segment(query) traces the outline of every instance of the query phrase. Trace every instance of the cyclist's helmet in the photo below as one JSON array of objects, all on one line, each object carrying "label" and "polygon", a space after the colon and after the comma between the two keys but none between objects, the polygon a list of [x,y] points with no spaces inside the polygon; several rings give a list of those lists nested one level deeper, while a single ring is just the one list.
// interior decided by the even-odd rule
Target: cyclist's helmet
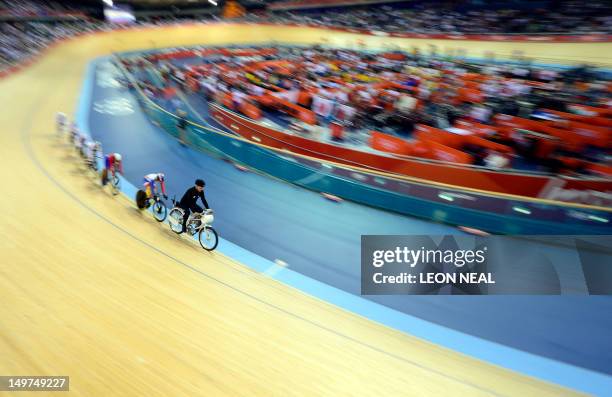
[{"label": "cyclist's helmet", "polygon": [[158,180],[161,182],[165,181],[165,174],[161,173],[158,173]]},{"label": "cyclist's helmet", "polygon": [[121,154],[117,153],[114,153],[114,155],[115,161],[120,162],[122,161],[122,157]]},{"label": "cyclist's helmet", "polygon": [[202,179],[198,179],[195,181],[195,185],[201,187],[205,187],[205,183]]}]

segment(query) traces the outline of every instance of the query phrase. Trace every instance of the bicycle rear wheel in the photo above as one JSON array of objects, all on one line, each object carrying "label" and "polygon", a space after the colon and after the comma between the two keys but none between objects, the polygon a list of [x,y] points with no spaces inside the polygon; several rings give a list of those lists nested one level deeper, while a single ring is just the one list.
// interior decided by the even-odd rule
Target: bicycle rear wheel
[{"label": "bicycle rear wheel", "polygon": [[147,203],[147,198],[146,193],[142,190],[138,190],[136,196],[135,200],[138,208],[140,209],[144,209],[146,207]]},{"label": "bicycle rear wheel", "polygon": [[199,235],[199,241],[202,248],[208,251],[212,251],[217,247],[218,243],[218,236],[216,230],[209,226],[207,226],[200,230]]}]

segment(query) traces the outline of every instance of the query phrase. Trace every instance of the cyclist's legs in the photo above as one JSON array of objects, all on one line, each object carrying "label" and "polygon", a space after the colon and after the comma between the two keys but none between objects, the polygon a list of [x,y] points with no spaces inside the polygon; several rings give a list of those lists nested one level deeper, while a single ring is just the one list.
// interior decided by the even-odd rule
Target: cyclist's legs
[{"label": "cyclist's legs", "polygon": [[116,173],[114,165],[110,165],[109,169],[108,167],[107,170],[107,181],[111,181],[111,184],[114,179]]},{"label": "cyclist's legs", "polygon": [[145,178],[144,181],[143,186],[145,190],[148,199],[149,198],[151,197],[151,182],[149,179]]},{"label": "cyclist's legs", "polygon": [[[203,208],[196,204],[194,204],[190,209],[192,213],[197,214],[201,214],[203,212]],[[198,225],[201,225],[201,219],[200,222]]]},{"label": "cyclist's legs", "polygon": [[179,207],[183,209],[184,213],[182,225],[182,229],[184,233],[186,231],[186,227],[187,221],[189,217],[190,213],[190,209],[188,208]]}]

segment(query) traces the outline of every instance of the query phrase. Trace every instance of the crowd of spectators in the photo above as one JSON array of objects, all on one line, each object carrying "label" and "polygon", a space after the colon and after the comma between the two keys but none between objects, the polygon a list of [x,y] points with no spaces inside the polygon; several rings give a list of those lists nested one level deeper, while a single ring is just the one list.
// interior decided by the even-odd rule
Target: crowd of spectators
[{"label": "crowd of spectators", "polygon": [[[82,15],[83,19],[75,19],[69,22],[62,18],[73,14],[77,10],[56,2],[48,2],[5,0],[0,0],[0,15],[3,19],[0,23],[0,71],[27,59],[40,51],[54,41],[87,31],[97,29],[100,25],[88,20]],[[50,17],[50,21],[42,21]],[[52,17],[58,17],[57,21]]]},{"label": "crowd of spectators", "polygon": [[[254,60],[237,57],[220,57],[199,76],[199,91],[209,100],[227,105],[223,98],[229,98],[234,109],[240,109],[243,101],[249,101],[266,110],[266,122],[271,121],[282,129],[294,128],[311,136],[329,137],[331,124],[340,124],[351,143],[367,144],[371,131],[378,131],[410,139],[419,124],[451,132],[459,120],[470,120],[485,126],[495,124],[495,115],[517,116],[523,119],[535,119],[552,117],[541,109],[570,113],[576,104],[604,108],[612,106],[608,80],[586,66],[564,71],[521,64],[491,65],[420,55],[417,50],[411,54],[393,53],[389,57],[369,55],[355,51],[315,48],[281,48],[278,55],[265,57],[267,61],[284,60],[292,62],[294,66],[268,67],[246,73],[244,68]],[[477,148],[464,148],[473,157],[476,165],[513,167],[552,172],[559,172],[564,165],[557,159],[562,157],[597,163],[608,163],[610,152],[586,146],[576,149],[565,145],[556,138],[549,138],[558,147],[553,156],[542,156],[539,148],[543,137],[521,132],[509,136],[489,135],[487,139],[509,147],[518,155],[510,161],[503,160],[495,153]],[[317,120],[314,126],[300,121],[296,115],[285,115],[275,106],[269,107],[266,100],[257,100],[275,87],[281,87],[282,91],[270,94],[316,112]],[[181,63],[174,66],[161,62],[162,71],[181,82],[191,68]],[[485,78],[478,86],[476,99],[465,94],[467,74],[477,74]],[[155,96],[158,90],[151,84],[145,84],[149,96]],[[300,97],[303,92],[309,92],[309,99],[302,103]],[[398,83],[388,87],[379,84],[386,81]]]},{"label": "crowd of spectators", "polygon": [[[57,41],[85,33],[100,31],[111,30],[118,26],[95,20],[74,20],[72,21],[22,21],[0,22],[0,72],[28,59],[53,43]],[[180,21],[173,19],[166,19],[162,20],[147,20],[139,21],[136,25],[141,26],[174,23]],[[196,20],[190,20],[180,19],[181,22],[191,21],[196,23]]]},{"label": "crowd of spectators", "polygon": [[0,23],[0,71],[31,57],[45,48],[55,41],[67,38],[82,33],[98,30],[104,28],[104,24],[98,22],[82,21],[76,22],[55,22],[51,23],[43,22],[10,22]]},{"label": "crowd of spectators", "polygon": [[[336,9],[312,11],[250,13],[245,19],[252,22],[295,23],[345,27],[383,31],[413,33],[530,33],[563,33],[567,34],[612,33],[612,4],[598,0],[583,2],[573,0],[559,2],[556,9],[504,10],[458,11],[452,2],[436,3],[435,7],[427,2],[419,2],[406,9],[385,6],[353,7],[344,9],[340,12]],[[83,18],[69,21],[63,20],[48,20],[35,22],[30,19],[19,20],[9,19],[0,23],[0,71],[36,53],[54,41],[89,31],[113,28],[104,22]],[[0,16],[48,16],[79,11],[54,2],[0,0]],[[138,24],[159,24],[175,22],[173,18],[139,20]],[[211,14],[205,20],[219,20],[218,16]]]},{"label": "crowd of spectators", "polygon": [[44,2],[7,0],[0,0],[0,15],[19,16],[42,16],[57,15],[63,13],[71,13],[79,10],[56,2]]},{"label": "crowd of spectators", "polygon": [[[87,16],[81,9],[54,2],[4,0],[0,0],[0,28],[0,72],[28,59],[56,41],[89,32],[112,29],[117,26]],[[148,19],[138,20],[137,25],[173,23],[178,22],[176,18],[154,19]]]},{"label": "crowd of spectators", "polygon": [[279,23],[293,23],[343,27],[379,31],[427,34],[441,33],[464,34],[540,34],[561,33],[565,34],[612,33],[612,3],[600,1],[581,2],[577,1],[564,1],[555,9],[503,10],[468,10],[458,11],[451,5],[431,5],[420,3],[411,8],[404,9],[394,7],[390,5],[353,7],[342,10],[332,9],[269,12],[250,16],[250,21],[273,21]]},{"label": "crowd of spectators", "polygon": [[[303,67],[289,76],[278,74],[272,69],[259,71],[253,80],[246,82],[237,76],[228,80],[219,69],[214,69],[199,82],[210,91],[223,91],[231,94],[236,103],[249,96],[258,95],[267,84],[284,87],[287,92],[306,89],[316,93],[306,107],[310,110],[321,104],[332,103],[333,110],[319,116],[318,124],[327,128],[331,121],[340,121],[347,132],[354,136],[373,130],[396,134],[409,134],[419,124],[445,129],[452,128],[456,120],[467,119],[484,124],[491,123],[494,115],[501,114],[530,118],[541,108],[566,112],[575,104],[610,107],[609,85],[586,67],[563,71],[533,67],[527,63],[509,65],[477,64],[436,53],[435,48],[427,57],[415,50],[404,58],[397,60],[351,51],[316,47],[308,49],[280,49],[279,58],[301,63]],[[246,21],[311,24],[397,32],[430,33],[556,33],[573,34],[612,33],[612,13],[609,5],[598,0],[585,3],[562,1],[556,9],[522,11],[518,10],[457,10],[450,1],[435,8],[423,1],[417,6],[405,9],[388,6],[363,8],[357,7],[336,11],[274,12],[250,15]],[[87,32],[114,29],[114,25],[88,18],[34,18],[70,13],[75,10],[53,3],[0,0],[0,15],[14,15],[0,22],[0,71],[29,58],[56,41]],[[461,98],[462,78],[465,73],[476,73],[490,77],[479,87],[481,99],[473,101]],[[409,89],[374,90],[368,83],[387,76]],[[137,25],[155,25],[179,22],[172,18],[138,20]],[[596,161],[601,152],[571,154],[578,157]],[[532,162],[543,160],[529,157],[531,152],[520,145],[516,149]],[[219,20],[213,13],[205,19],[179,20],[183,22],[203,22]],[[228,59],[228,63],[240,70],[240,60]],[[340,70],[333,60],[345,60]],[[185,70],[173,68],[180,76]],[[534,81],[544,84],[537,86],[528,83]],[[355,80],[353,76],[362,76],[363,80]]]}]

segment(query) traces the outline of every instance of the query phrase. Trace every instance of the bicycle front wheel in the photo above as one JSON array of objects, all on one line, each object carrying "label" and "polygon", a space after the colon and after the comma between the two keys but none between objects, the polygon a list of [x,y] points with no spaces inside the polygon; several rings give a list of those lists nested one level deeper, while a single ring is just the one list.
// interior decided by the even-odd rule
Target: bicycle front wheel
[{"label": "bicycle front wheel", "polygon": [[157,201],[153,204],[152,209],[152,211],[156,220],[159,222],[163,222],[166,218],[167,214],[167,208],[165,204],[161,201]]},{"label": "bicycle front wheel", "polygon": [[111,184],[112,194],[115,195],[119,194],[120,190],[120,180],[118,176],[113,174]]},{"label": "bicycle front wheel", "polygon": [[202,248],[208,251],[212,251],[217,247],[218,243],[218,236],[216,231],[210,226],[207,226],[200,230],[199,235],[199,241]]}]

